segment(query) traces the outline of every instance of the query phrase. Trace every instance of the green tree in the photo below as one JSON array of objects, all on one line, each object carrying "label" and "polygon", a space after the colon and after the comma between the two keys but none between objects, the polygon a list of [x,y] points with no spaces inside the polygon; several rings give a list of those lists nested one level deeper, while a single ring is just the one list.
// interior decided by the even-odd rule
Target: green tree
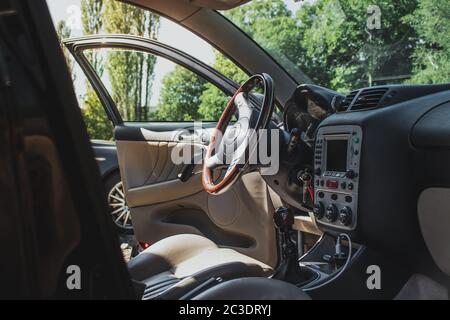
[{"label": "green tree", "polygon": [[414,75],[410,82],[413,83],[442,83],[450,81],[450,0],[420,0],[417,9],[411,14],[405,17],[404,21],[410,24],[416,31],[418,36],[417,43],[413,56],[414,66]]},{"label": "green tree", "polygon": [[341,90],[346,90],[358,85],[373,85],[378,78],[392,75],[409,74],[412,68],[411,53],[414,31],[407,23],[402,22],[402,17],[415,10],[416,4],[415,0],[393,2],[389,0],[379,0],[376,4],[380,7],[382,14],[382,27],[378,30],[368,30],[366,26],[368,17],[367,9],[373,4],[373,0],[319,0],[309,3],[304,3],[294,15],[281,0],[255,0],[248,4],[231,10],[225,13],[232,21],[252,36],[255,40],[263,45],[300,82],[311,82]]},{"label": "green tree", "polygon": [[[306,13],[310,18],[307,24],[302,25],[303,38],[301,44],[307,51],[307,59],[314,61],[314,70],[307,72],[316,72],[321,75],[322,84],[342,91],[346,91],[357,86],[371,86],[381,79],[392,76],[403,75],[409,75],[412,69],[411,50],[414,44],[413,38],[414,30],[408,25],[401,21],[402,17],[413,11],[416,6],[415,0],[393,2],[388,0],[380,0],[375,3],[380,9],[381,25],[379,29],[368,30],[367,25],[368,15],[367,10],[374,2],[370,0],[362,0],[358,1],[346,0],[337,1],[323,0],[310,5]],[[301,9],[297,14],[298,20],[305,16]],[[311,73],[314,81],[316,77]]]},{"label": "green tree", "polygon": [[217,121],[220,117],[222,113],[230,98],[223,93],[220,89],[210,83],[206,83],[203,91],[200,97],[200,104],[198,108],[199,117],[203,120],[210,121]]},{"label": "green tree", "polygon": [[[206,83],[200,99],[200,104],[198,108],[198,112],[202,120],[218,120],[230,98],[214,85],[210,83]],[[232,80],[241,85],[248,77],[245,73],[232,62],[219,52],[215,52],[215,62],[213,66],[215,69]]]},{"label": "green tree", "polygon": [[83,116],[88,133],[91,139],[107,140],[113,140],[113,129],[111,121],[109,120],[101,102],[100,102],[96,93],[90,85],[91,84],[87,84],[88,87],[85,95],[83,99],[83,106],[82,110]]},{"label": "green tree", "polygon": [[[71,30],[67,25],[64,20],[60,20],[57,24],[56,27],[56,31],[58,36],[60,40],[63,40],[71,37]],[[74,71],[74,61],[70,53],[64,45],[61,45],[64,55],[67,66],[69,71],[71,75],[72,81],[76,81],[76,75]]]},{"label": "green tree", "polygon": [[[101,33],[103,26],[103,22],[104,4],[103,0],[81,0],[81,8],[82,16],[81,14],[82,26],[83,34],[88,35],[95,35]],[[97,54],[95,50],[89,50],[84,53],[91,65],[95,69],[101,78],[103,71],[103,67],[102,60],[101,56]]]},{"label": "green tree", "polygon": [[[107,68],[112,90],[112,97],[125,121],[143,121],[148,120],[148,111],[151,98],[153,79],[154,81],[154,68],[156,61],[156,56],[149,54],[144,54],[139,52],[112,50],[108,54]],[[121,33],[156,38],[159,30],[159,16],[136,7],[110,0],[106,2],[105,11],[105,30],[109,33]]]},{"label": "green tree", "polygon": [[[103,55],[101,50],[88,50],[84,53],[99,76],[104,80],[104,72],[106,67],[109,82],[112,88],[111,94],[125,121],[147,120],[153,80],[153,74],[156,56],[135,52],[110,50],[107,56]],[[159,17],[140,8],[110,0],[81,0],[83,33],[87,35],[105,33],[123,33],[156,38],[159,30]],[[83,100],[83,113],[90,137],[94,139],[112,139],[113,135],[111,123],[107,116],[105,111],[92,87],[87,81],[85,96]]]},{"label": "green tree", "polygon": [[[82,99],[82,110],[83,116],[90,139],[109,140],[113,140],[113,131],[111,122],[108,118],[105,110],[96,93],[87,79],[86,80],[86,92]],[[103,25],[104,1],[102,0],[81,0],[82,24],[83,34],[88,35],[98,34],[102,32]],[[84,54],[94,69],[100,77],[102,77],[104,69],[102,56],[95,50],[86,50]]]},{"label": "green tree", "polygon": [[[287,71],[296,76],[300,82],[312,82],[302,71],[302,69],[309,70],[304,64],[306,60],[306,51],[300,44],[303,37],[302,29],[293,14],[281,0],[254,0],[248,4],[228,11],[225,14],[228,18],[253,38],[257,43],[262,44],[267,51],[278,60],[282,62]],[[305,3],[301,9],[306,13],[309,6]],[[306,14],[305,14],[305,18],[312,19]]]},{"label": "green tree", "polygon": [[163,78],[161,91],[157,109],[151,116],[152,119],[162,121],[179,121],[200,120],[201,118],[198,110],[200,103],[200,98],[205,88],[205,81],[194,73],[189,70],[177,65],[174,69]]}]

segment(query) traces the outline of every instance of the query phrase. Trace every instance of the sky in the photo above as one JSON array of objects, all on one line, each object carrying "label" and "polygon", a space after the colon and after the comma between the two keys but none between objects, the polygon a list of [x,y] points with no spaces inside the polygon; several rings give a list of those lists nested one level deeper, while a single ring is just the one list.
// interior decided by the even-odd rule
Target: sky
[{"label": "sky", "polygon": [[[160,28],[158,37],[158,41],[165,43],[189,54],[209,65],[214,64],[214,53],[212,48],[207,42],[175,23],[165,18],[161,18],[160,23]],[[81,11],[81,0],[46,0],[53,20],[55,24],[61,20],[65,20],[67,25],[71,28],[71,37],[82,36]],[[164,76],[174,68],[174,63],[159,57],[155,66],[155,75],[151,105],[156,105],[161,88],[161,82]],[[76,79],[74,84],[77,95],[82,96],[86,92],[84,78],[79,67],[75,66]],[[295,11],[301,6],[301,1],[296,2],[293,0],[284,0],[287,6],[290,10]]]}]

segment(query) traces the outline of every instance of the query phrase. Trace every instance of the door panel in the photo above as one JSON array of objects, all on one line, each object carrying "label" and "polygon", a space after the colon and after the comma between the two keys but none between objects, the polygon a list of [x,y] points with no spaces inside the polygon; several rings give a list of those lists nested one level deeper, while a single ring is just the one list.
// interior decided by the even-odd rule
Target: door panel
[{"label": "door panel", "polygon": [[[183,164],[177,165],[170,160],[172,151],[175,146],[180,147],[184,143],[172,142],[150,141],[117,141],[118,158],[120,166],[127,169],[122,171],[122,178],[129,206],[134,207],[145,205],[149,203],[156,203],[173,200],[191,195],[197,193],[202,190],[200,175],[198,173],[186,182],[179,180],[178,175],[184,168]],[[198,145],[196,149],[203,149],[203,145]]]},{"label": "door panel", "polygon": [[[116,128],[117,149],[121,175],[128,204],[131,210],[131,215],[136,237],[141,241],[153,243],[166,237],[182,233],[192,233],[206,236],[219,245],[233,248],[240,252],[255,258],[275,267],[277,260],[275,233],[272,217],[273,207],[268,196],[266,184],[258,173],[251,173],[244,176],[227,192],[221,195],[211,195],[203,191],[200,176],[200,167],[196,168],[197,173],[186,182],[181,182],[177,177],[185,165],[175,165],[171,159],[172,148],[184,143],[178,141],[178,135],[173,131],[157,132],[142,128],[139,135],[134,127],[121,126]],[[199,142],[193,144],[198,152],[205,146]],[[118,140],[124,137],[128,138],[135,137],[138,141]],[[177,132],[187,132],[182,127]]]}]

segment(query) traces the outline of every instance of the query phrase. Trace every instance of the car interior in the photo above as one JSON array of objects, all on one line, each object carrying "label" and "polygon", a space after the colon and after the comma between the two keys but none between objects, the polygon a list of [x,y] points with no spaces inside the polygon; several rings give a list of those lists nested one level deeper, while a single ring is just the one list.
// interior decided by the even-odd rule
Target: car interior
[{"label": "car interior", "polygon": [[[104,190],[62,50],[45,0],[3,1],[0,5],[0,122],[0,164],[5,168],[0,175],[1,240],[8,242],[0,268],[1,298],[192,300],[431,299],[448,299],[450,284],[450,216],[447,209],[450,201],[450,84],[416,85],[384,85],[354,89],[347,94],[312,84],[300,84],[260,46],[216,10],[229,10],[249,2],[240,0],[127,0],[122,2],[154,12],[180,25],[209,43],[248,74],[246,82],[236,83],[196,58],[169,45],[141,37],[126,35],[83,36],[62,41],[91,83],[114,126],[114,135],[121,178],[137,241],[150,245],[128,262],[124,261]],[[127,122],[119,113],[113,97],[86,57],[87,50],[112,48],[150,53],[173,62],[203,77],[230,98],[217,122],[202,122],[199,128],[195,122]],[[264,174],[270,169],[262,159],[249,160],[261,150],[277,150],[278,167],[275,173]],[[76,265],[82,270],[81,291],[67,288],[68,267]],[[186,154],[190,163],[174,163],[172,156],[177,149]],[[255,133],[261,130],[275,133],[266,139]],[[239,146],[230,154],[226,154],[227,145]],[[220,159],[230,156],[232,161],[224,163]],[[200,153],[202,162],[193,162]]]}]

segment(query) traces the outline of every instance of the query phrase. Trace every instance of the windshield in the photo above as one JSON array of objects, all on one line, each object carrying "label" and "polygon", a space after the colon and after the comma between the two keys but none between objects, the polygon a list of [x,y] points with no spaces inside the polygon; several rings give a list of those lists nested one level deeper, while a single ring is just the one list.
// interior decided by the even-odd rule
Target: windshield
[{"label": "windshield", "polygon": [[375,2],[371,0],[305,0],[253,0],[246,4],[222,13],[239,27],[262,47],[299,83],[313,83],[340,91],[348,91],[354,88],[388,84],[411,83],[441,83],[450,81],[450,18],[449,14],[450,0],[407,0],[401,1],[379,0]]}]

